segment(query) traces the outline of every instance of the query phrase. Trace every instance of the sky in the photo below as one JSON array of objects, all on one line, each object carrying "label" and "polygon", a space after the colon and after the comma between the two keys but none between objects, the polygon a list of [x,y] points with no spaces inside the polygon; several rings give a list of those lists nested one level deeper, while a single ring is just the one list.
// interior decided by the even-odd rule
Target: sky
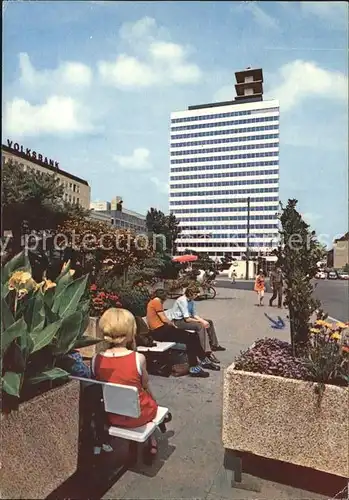
[{"label": "sky", "polygon": [[280,197],[284,204],[291,197],[299,200],[299,210],[326,243],[348,231],[348,4],[344,2],[219,2],[161,1],[157,2],[57,1],[12,1],[3,2],[3,116],[2,141],[13,140],[58,161],[61,168],[89,181],[93,200],[110,200],[119,194],[124,198],[124,207],[144,213],[152,206],[168,212],[169,142],[170,112],[188,109],[189,105],[231,100],[235,97],[234,72],[249,67],[263,67],[265,99],[275,98],[280,100]]}]

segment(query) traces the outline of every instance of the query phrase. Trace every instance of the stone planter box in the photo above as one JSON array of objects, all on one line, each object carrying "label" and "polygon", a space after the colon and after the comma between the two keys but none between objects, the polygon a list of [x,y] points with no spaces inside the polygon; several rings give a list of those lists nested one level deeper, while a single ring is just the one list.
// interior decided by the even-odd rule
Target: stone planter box
[{"label": "stone planter box", "polygon": [[[95,317],[89,317],[89,323],[84,335],[95,338],[99,339],[103,339],[103,336],[98,326],[98,322],[99,318]],[[100,342],[100,343],[80,349],[81,355],[86,358],[92,358],[96,354],[102,350],[105,342]]]},{"label": "stone planter box", "polygon": [[1,414],[1,469],[0,473],[1,497],[11,499],[43,499],[75,473],[77,467],[79,432],[79,400],[80,390],[79,383],[74,380],[62,386],[56,388],[20,405],[18,412],[14,412],[7,416]]},{"label": "stone planter box", "polygon": [[327,385],[319,406],[319,397],[315,392],[315,387],[312,383],[279,377],[235,370],[233,364],[225,371],[223,401],[223,427],[222,434],[223,444],[226,449],[249,453],[270,459],[310,468],[340,477],[349,477],[349,457],[348,453],[349,431],[348,409],[349,405],[349,387],[339,387]]}]

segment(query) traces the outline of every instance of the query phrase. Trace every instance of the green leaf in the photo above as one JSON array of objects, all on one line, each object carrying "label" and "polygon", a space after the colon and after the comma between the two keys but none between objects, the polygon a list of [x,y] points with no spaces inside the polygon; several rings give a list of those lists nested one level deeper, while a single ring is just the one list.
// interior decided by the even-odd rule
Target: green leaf
[{"label": "green leaf", "polygon": [[58,314],[53,312],[51,308],[45,303],[44,302],[44,307],[47,324],[53,323],[59,320],[59,316]]},{"label": "green leaf", "polygon": [[34,294],[32,298],[28,301],[28,306],[25,311],[25,319],[28,326],[28,331],[31,332],[35,330],[40,330],[44,327],[45,321],[45,316],[44,301],[42,293],[38,292],[38,293]]},{"label": "green leaf", "polygon": [[30,337],[33,342],[33,347],[31,351],[33,353],[43,348],[52,342],[53,339],[62,324],[61,320],[54,323],[47,325],[44,329],[39,332],[31,332]]},{"label": "green leaf", "polygon": [[64,318],[56,336],[56,341],[53,347],[53,354],[56,356],[62,355],[68,353],[73,347],[78,336],[80,331],[80,327],[83,319],[82,313],[78,311]]},{"label": "green leaf", "polygon": [[8,394],[12,396],[19,397],[19,393],[21,384],[21,379],[22,375],[14,372],[10,371],[6,372],[2,378],[2,390]]},{"label": "green leaf", "polygon": [[50,308],[52,308],[57,286],[52,288],[48,288],[50,289],[46,290],[43,297],[44,303],[45,304]]},{"label": "green leaf", "polygon": [[31,268],[29,260],[24,251],[15,256],[3,267],[1,275],[1,280],[3,284],[7,283],[10,277],[14,271],[20,270],[27,271],[31,273]]},{"label": "green leaf", "polygon": [[44,371],[39,374],[29,378],[27,382],[32,385],[40,383],[49,380],[53,380],[61,378],[68,378],[69,374],[69,373],[64,370],[60,368],[56,367],[49,370]]},{"label": "green leaf", "polygon": [[70,273],[66,270],[65,270],[64,274],[57,278],[56,283],[56,285],[54,295],[55,300],[64,292],[67,286],[73,282],[73,278]]},{"label": "green leaf", "polygon": [[14,322],[14,318],[12,313],[5,299],[2,299],[1,303],[2,305],[1,309],[2,329],[5,330],[11,326]]},{"label": "green leaf", "polygon": [[55,300],[53,307],[53,311],[58,313],[60,317],[64,317],[69,315],[73,313],[77,310],[79,303],[86,289],[87,284],[88,274],[76,280],[67,286]]},{"label": "green leaf", "polygon": [[1,340],[1,358],[8,348],[15,339],[21,336],[26,335],[27,331],[27,326],[23,318],[20,318],[2,333]]},{"label": "green leaf", "polygon": [[84,336],[78,339],[77,339],[73,347],[75,349],[77,349],[93,345],[100,343],[103,339],[97,339],[93,337]]}]

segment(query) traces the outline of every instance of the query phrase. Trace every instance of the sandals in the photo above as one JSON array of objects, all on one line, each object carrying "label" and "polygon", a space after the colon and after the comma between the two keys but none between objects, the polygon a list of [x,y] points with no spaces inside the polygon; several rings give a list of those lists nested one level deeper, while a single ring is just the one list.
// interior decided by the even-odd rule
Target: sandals
[{"label": "sandals", "polygon": [[166,424],[172,421],[172,414],[169,412],[164,419],[162,423],[158,425],[158,427],[162,433],[165,433],[166,431]]}]

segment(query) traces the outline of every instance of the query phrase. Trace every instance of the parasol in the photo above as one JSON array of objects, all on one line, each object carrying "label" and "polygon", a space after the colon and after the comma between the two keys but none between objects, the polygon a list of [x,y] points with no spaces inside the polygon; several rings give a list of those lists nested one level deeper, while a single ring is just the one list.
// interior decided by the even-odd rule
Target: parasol
[{"label": "parasol", "polygon": [[180,255],[178,256],[174,256],[171,261],[183,263],[189,262],[192,262],[198,260],[198,256],[192,255]]}]

